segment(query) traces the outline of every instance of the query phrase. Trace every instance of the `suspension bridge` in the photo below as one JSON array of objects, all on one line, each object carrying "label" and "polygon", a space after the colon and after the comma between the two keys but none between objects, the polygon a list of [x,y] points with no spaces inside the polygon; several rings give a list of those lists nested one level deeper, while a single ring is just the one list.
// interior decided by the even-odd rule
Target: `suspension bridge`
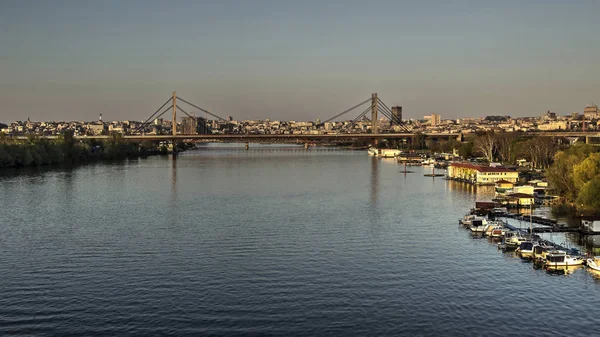
[{"label": "suspension bridge", "polygon": [[[124,135],[124,139],[139,140],[176,141],[198,141],[209,142],[213,141],[236,142],[288,142],[309,143],[326,142],[330,143],[341,142],[346,142],[358,139],[372,140],[375,144],[380,139],[401,139],[408,142],[413,138],[414,134],[403,121],[401,116],[393,112],[379,97],[377,93],[373,93],[370,97],[351,107],[315,125],[317,129],[330,122],[338,121],[344,116],[347,123],[346,127],[349,131],[357,123],[366,119],[371,123],[371,133],[334,132],[324,132],[317,134],[285,134],[281,133],[273,134],[227,133],[213,133],[206,126],[202,132],[183,133],[181,128],[177,127],[177,119],[178,113],[191,118],[197,118],[188,112],[189,107],[212,117],[216,121],[228,124],[228,120],[179,96],[174,91],[172,96],[165,102],[152,114],[128,134]],[[172,126],[170,134],[149,134],[145,132],[152,122],[170,112],[171,114]],[[380,115],[386,117],[397,131],[393,133],[381,133],[379,119]],[[431,137],[435,140],[450,139],[460,139],[461,135],[457,133],[435,134],[424,134],[425,137]],[[97,136],[78,136],[82,139],[103,139],[111,137],[99,135]]]}]

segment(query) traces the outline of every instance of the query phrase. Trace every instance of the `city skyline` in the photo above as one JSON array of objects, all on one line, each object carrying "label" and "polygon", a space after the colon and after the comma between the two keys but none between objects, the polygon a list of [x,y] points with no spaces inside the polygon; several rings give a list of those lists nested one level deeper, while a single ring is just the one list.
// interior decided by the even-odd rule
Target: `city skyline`
[{"label": "city skyline", "polygon": [[6,47],[0,53],[0,98],[4,104],[0,112],[0,122],[26,120],[95,120],[101,112],[107,120],[144,120],[173,92],[223,117],[232,116],[236,119],[316,120],[328,118],[367,98],[373,92],[378,92],[385,104],[403,106],[404,117],[418,119],[436,112],[444,118],[479,117],[487,115],[538,116],[549,110],[562,115],[574,112],[582,113],[585,106],[600,99],[600,69],[594,64],[600,49],[596,32],[600,31],[599,3],[590,1],[564,3],[557,1],[530,1],[525,4],[515,1],[470,3],[461,1],[450,4],[434,1],[417,4],[377,1],[368,4],[355,1],[307,1],[300,3],[280,1],[218,1],[165,3],[145,1],[83,3],[72,1],[49,3],[6,1],[0,4],[0,43]]}]

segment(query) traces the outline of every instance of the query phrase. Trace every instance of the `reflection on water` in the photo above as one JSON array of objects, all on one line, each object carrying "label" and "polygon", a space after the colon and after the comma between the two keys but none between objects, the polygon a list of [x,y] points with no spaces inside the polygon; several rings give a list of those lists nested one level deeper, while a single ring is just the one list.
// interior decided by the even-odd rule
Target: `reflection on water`
[{"label": "reflection on water", "polygon": [[448,189],[455,192],[462,193],[473,194],[477,196],[477,201],[491,201],[495,196],[495,190],[494,186],[479,186],[471,184],[464,182],[452,180],[446,180],[446,184]]},{"label": "reflection on water", "polygon": [[378,175],[379,171],[379,167],[378,166],[379,162],[378,158],[374,157],[371,157],[370,183],[370,192],[371,190],[370,196],[370,200],[373,208],[375,208],[377,204],[378,189],[379,179]]},{"label": "reflection on water", "polygon": [[[6,211],[0,229],[0,335],[229,335],[335,335],[342,336],[363,335],[502,336],[520,334],[523,329],[546,335],[592,335],[600,286],[590,272],[575,272],[560,280],[498,250],[495,242],[473,237],[455,222],[478,201],[490,197],[492,189],[422,176],[431,169],[409,167],[416,173],[404,175],[396,161],[374,159],[361,152],[291,146],[265,146],[250,144],[250,149],[229,145],[207,145],[172,158],[165,156],[117,163],[82,166],[72,170],[26,171],[0,176],[0,203]],[[538,319],[555,314],[555,308],[567,305],[578,314],[561,321]],[[486,314],[472,319],[474,312]]]}]

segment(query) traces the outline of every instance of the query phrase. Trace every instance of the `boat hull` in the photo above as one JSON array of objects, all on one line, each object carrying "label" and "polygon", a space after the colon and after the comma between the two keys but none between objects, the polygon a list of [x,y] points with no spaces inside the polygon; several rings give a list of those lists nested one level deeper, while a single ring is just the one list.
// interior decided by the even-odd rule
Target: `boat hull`
[{"label": "boat hull", "polygon": [[598,259],[590,259],[592,258],[586,260],[586,266],[594,270],[599,271],[600,271],[600,264],[596,263],[599,262]]}]

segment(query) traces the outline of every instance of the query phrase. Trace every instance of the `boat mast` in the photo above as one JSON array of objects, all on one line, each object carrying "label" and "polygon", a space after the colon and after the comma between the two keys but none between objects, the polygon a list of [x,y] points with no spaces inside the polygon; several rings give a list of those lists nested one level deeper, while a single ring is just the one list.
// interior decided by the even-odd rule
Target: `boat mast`
[{"label": "boat mast", "polygon": [[533,209],[532,211],[533,206],[534,205],[530,203],[530,238],[533,242],[533,238],[532,223],[532,217]]}]

